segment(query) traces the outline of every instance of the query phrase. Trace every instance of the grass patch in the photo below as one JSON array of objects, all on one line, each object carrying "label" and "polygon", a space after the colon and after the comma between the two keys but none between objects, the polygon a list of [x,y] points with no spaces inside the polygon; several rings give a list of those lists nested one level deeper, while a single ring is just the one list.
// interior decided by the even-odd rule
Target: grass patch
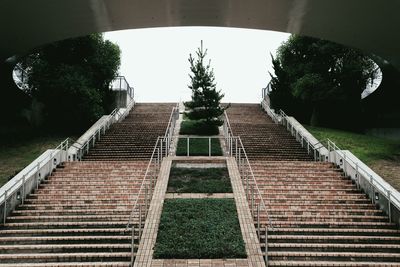
[{"label": "grass patch", "polygon": [[232,199],[170,199],[165,201],[162,214],[156,243],[154,253],[154,258],[165,259],[173,258],[180,259],[194,259],[227,258],[246,258],[245,246],[242,237],[234,200]]},{"label": "grass patch", "polygon": [[394,141],[381,138],[364,135],[340,130],[319,127],[305,126],[318,140],[323,141],[328,138],[337,144],[341,149],[349,150],[361,160],[367,164],[372,163],[377,160],[386,159],[392,160],[399,156],[400,141]]},{"label": "grass patch", "polygon": [[216,193],[232,193],[232,189],[230,181],[229,174],[227,168],[182,168],[172,167],[170,173],[169,181],[167,191],[169,193],[209,193],[207,194]]},{"label": "grass patch", "polygon": [[[209,154],[209,139],[207,138],[190,138],[189,142],[190,148],[189,155],[192,156],[208,156]],[[220,140],[217,138],[212,138],[211,141],[211,156],[221,156],[223,155],[220,143]],[[179,138],[176,151],[176,155],[179,156],[186,156],[187,154],[187,138]]]},{"label": "grass patch", "polygon": [[195,121],[191,120],[187,119],[189,120],[183,120],[180,127],[180,134],[183,135],[203,135],[201,136],[217,135],[219,134],[219,130],[217,126],[213,125],[211,126],[199,121]]},{"label": "grass patch", "polygon": [[44,137],[37,137],[32,139],[9,145],[5,144],[0,145],[0,186],[4,185],[4,184],[16,174],[28,165],[35,159],[48,149],[54,148],[61,142],[66,139],[66,137],[54,136],[48,136]]}]

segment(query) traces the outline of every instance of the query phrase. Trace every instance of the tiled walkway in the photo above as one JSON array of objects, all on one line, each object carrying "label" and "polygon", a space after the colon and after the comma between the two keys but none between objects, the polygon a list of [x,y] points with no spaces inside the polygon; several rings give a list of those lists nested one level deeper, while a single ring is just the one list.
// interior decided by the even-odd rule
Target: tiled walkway
[{"label": "tiled walkway", "polygon": [[[233,190],[233,194],[212,194],[214,198],[218,196],[223,198],[230,197],[235,199],[239,220],[248,258],[246,259],[153,259],[153,250],[156,240],[163,205],[165,198],[196,198],[211,197],[205,194],[166,194],[170,169],[172,160],[178,160],[182,157],[168,157],[163,160],[158,181],[156,185],[154,195],[150,207],[134,266],[141,267],[149,266],[154,267],[225,267],[242,267],[246,266],[257,267],[261,267],[265,266],[259,244],[251,213],[250,213],[242,184],[240,179],[240,175],[234,158],[226,158],[228,170],[230,175]],[[221,161],[222,157],[208,158]],[[191,160],[196,160],[194,156]],[[199,160],[203,160],[202,156]]]}]

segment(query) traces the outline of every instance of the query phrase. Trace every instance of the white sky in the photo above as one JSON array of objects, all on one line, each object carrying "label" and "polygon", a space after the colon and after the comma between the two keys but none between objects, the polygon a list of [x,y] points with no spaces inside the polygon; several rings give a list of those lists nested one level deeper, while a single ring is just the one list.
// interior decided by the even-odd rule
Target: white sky
[{"label": "white sky", "polygon": [[121,60],[120,74],[125,76],[130,84],[135,88],[136,102],[175,102],[190,99],[191,91],[187,86],[189,82],[189,65],[188,58],[190,53],[194,54],[203,39],[204,47],[208,49],[208,55],[206,59],[211,59],[211,65],[214,69],[217,86],[225,95],[223,102],[246,102],[255,103],[261,100],[261,88],[265,87],[270,79],[268,71],[272,71],[272,67],[270,53],[274,54],[281,43],[287,39],[289,35],[284,33],[269,31],[228,28],[206,27],[177,27],[173,28],[160,28],[128,30],[105,33],[105,38],[119,45],[122,51]]}]

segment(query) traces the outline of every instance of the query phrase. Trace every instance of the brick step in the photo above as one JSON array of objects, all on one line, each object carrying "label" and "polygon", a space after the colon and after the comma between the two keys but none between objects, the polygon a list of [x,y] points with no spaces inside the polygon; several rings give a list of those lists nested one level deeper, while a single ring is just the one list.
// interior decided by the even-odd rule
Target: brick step
[{"label": "brick step", "polygon": [[12,212],[12,216],[34,216],[38,215],[43,216],[75,215],[101,215],[126,214],[130,214],[132,210],[127,208],[125,209],[73,209],[67,210],[69,209],[57,210],[16,210]]},{"label": "brick step", "polygon": [[88,193],[84,194],[78,194],[75,192],[74,194],[64,195],[58,195],[51,193],[48,194],[39,192],[37,193],[30,194],[29,198],[34,199],[42,200],[46,199],[54,201],[63,200],[72,200],[76,199],[89,200],[113,199],[132,199],[138,197],[136,196],[135,196],[133,192],[131,193],[115,193],[106,195],[102,194],[96,195]]},{"label": "brick step", "polygon": [[125,252],[111,253],[113,252],[101,253],[96,253],[92,252],[90,253],[43,253],[13,254],[0,254],[0,261],[2,264],[7,263],[28,263],[48,262],[71,261],[79,261],[84,262],[101,261],[105,262],[120,261],[130,261],[131,257],[131,253]]},{"label": "brick step", "polygon": [[[0,236],[3,237],[9,236],[14,237],[22,236],[20,237],[39,236],[94,236],[98,235],[102,236],[111,235],[121,235],[119,234],[131,235],[131,226],[127,228],[126,227],[116,228],[72,228],[50,229],[2,229],[0,232]],[[134,231],[137,232],[138,230],[138,223],[134,224],[136,230]]]},{"label": "brick step", "polygon": [[[51,200],[51,198],[43,199],[26,199],[24,203],[24,207],[26,205],[41,205],[58,207],[61,206],[78,206],[87,204],[104,205],[110,204],[115,205],[132,205],[133,203],[137,198],[137,196],[136,196],[129,199],[100,199],[102,200],[96,199],[70,199],[60,200],[54,201],[56,200],[52,199],[52,204],[49,204],[49,200]],[[139,201],[143,203],[144,197],[142,194],[139,198],[142,201]]]},{"label": "brick step", "polygon": [[137,194],[140,189],[140,184],[139,185],[121,188],[98,187],[99,188],[88,188],[82,187],[78,189],[66,187],[62,188],[45,188],[38,191],[32,196],[51,195],[55,195],[57,199],[61,198],[63,196],[69,196],[77,194],[88,195],[96,195],[103,194],[107,195],[124,194]]},{"label": "brick step", "polygon": [[[378,229],[397,229],[396,224],[387,222],[358,222],[336,221],[327,221],[323,222],[317,221],[281,221],[273,220],[271,225],[275,228],[286,228],[290,227],[295,228],[351,228],[351,229],[355,228]],[[265,218],[264,220],[260,220],[261,224],[265,225],[270,223]]]},{"label": "brick step", "polygon": [[282,203],[269,203],[267,208],[270,209],[276,209],[293,210],[293,211],[306,209],[311,210],[319,210],[330,209],[334,210],[338,209],[347,210],[352,210],[354,209],[363,210],[367,209],[368,210],[377,208],[373,204],[368,201],[368,203],[364,204],[359,203],[355,204],[339,203],[341,204],[317,203],[311,203],[313,204],[307,203],[288,204]]},{"label": "brick step", "polygon": [[348,189],[357,190],[355,185],[350,181],[345,180],[343,181],[332,181],[334,182],[324,181],[318,182],[310,180],[310,181],[299,182],[293,181],[295,182],[287,182],[277,181],[269,183],[257,183],[259,188],[265,189],[290,190],[294,189],[299,190],[304,190],[302,189],[311,190],[315,188],[320,188],[325,190],[334,189],[332,190],[344,189]]},{"label": "brick step", "polygon": [[306,216],[333,215],[340,216],[344,215],[369,216],[382,216],[386,214],[381,210],[374,209],[370,210],[361,209],[361,210],[338,209],[330,210],[326,209],[322,209],[316,210],[318,209],[311,210],[305,207],[302,211],[301,209],[297,210],[277,209],[269,209],[269,214],[273,215],[288,216],[299,215]]},{"label": "brick step", "polygon": [[8,263],[4,264],[0,263],[0,267],[56,267],[54,266],[61,267],[104,267],[102,266],[110,267],[110,265],[114,267],[129,267],[130,265],[130,261],[131,260],[127,261],[99,262],[94,261],[88,262],[62,262],[32,263],[33,262],[27,263]]},{"label": "brick step", "polygon": [[109,215],[105,214],[97,215],[74,215],[46,216],[42,215],[32,216],[21,216],[23,215],[15,216],[11,216],[7,217],[7,222],[11,223],[18,222],[51,222],[49,221],[56,222],[58,221],[63,222],[73,222],[80,221],[78,222],[93,221],[120,221],[124,220],[128,221],[130,214],[126,213],[127,214],[113,214]]},{"label": "brick step", "polygon": [[[345,244],[348,243],[355,244],[360,243],[373,244],[371,243],[380,244],[396,244],[400,245],[400,236],[374,236],[368,235],[364,236],[356,235],[345,235],[343,236],[334,234],[334,235],[281,235],[274,235],[268,234],[268,241],[272,243],[325,243],[341,243]],[[262,234],[263,240],[265,238]]]},{"label": "brick step", "polygon": [[325,205],[329,205],[352,204],[371,204],[371,200],[370,200],[365,197],[363,200],[363,198],[355,199],[357,198],[352,199],[340,198],[337,197],[329,199],[319,198],[321,197],[309,199],[286,198],[272,198],[268,197],[270,196],[269,194],[267,197],[263,197],[265,204],[268,205],[280,204],[285,205],[294,205],[292,206],[301,205],[320,205],[318,204]]},{"label": "brick step", "polygon": [[[66,210],[64,211],[75,210],[79,210],[102,209],[132,209],[133,207],[133,201],[130,201],[123,204],[119,203],[106,203],[100,204],[102,203],[94,204],[87,203],[75,204],[75,205],[71,203],[69,204],[56,204],[58,203],[52,204],[48,203],[42,204],[28,204],[26,203],[17,207],[17,210],[48,210],[46,211],[53,210],[59,211]],[[143,203],[143,201],[138,201],[138,203]]]},{"label": "brick step", "polygon": [[363,194],[359,193],[346,193],[340,194],[335,192],[332,194],[327,194],[327,192],[319,192],[321,193],[316,192],[312,194],[306,195],[302,194],[302,192],[281,192],[283,193],[279,192],[278,193],[271,191],[272,192],[267,192],[261,191],[262,196],[267,196],[266,200],[271,199],[279,199],[286,200],[284,199],[290,200],[295,199],[299,201],[310,200],[327,200],[331,201],[338,200],[363,200],[367,199],[367,196]]},{"label": "brick step", "polygon": [[[372,251],[377,252],[386,252],[395,253],[400,251],[400,244],[354,244],[332,243],[274,243],[268,242],[268,251],[299,251],[322,252],[368,252]],[[265,244],[262,243],[261,246],[264,251],[265,248]]]},{"label": "brick step", "polygon": [[275,188],[269,188],[261,187],[260,189],[263,194],[287,194],[285,195],[291,194],[289,195],[298,194],[306,194],[309,196],[324,195],[328,196],[333,195],[353,195],[351,196],[357,195],[361,195],[358,190],[353,188],[349,189],[323,188],[323,187],[311,189],[309,188],[295,188],[297,187],[285,188],[281,189],[279,188],[273,189]]},{"label": "brick step", "polygon": [[268,229],[269,234],[282,235],[305,235],[309,236],[314,235],[342,235],[340,236],[349,235],[357,235],[380,236],[387,235],[396,236],[400,236],[400,230],[396,229],[379,229],[357,228],[285,228],[273,227]]},{"label": "brick step", "polygon": [[[45,229],[52,228],[57,229],[69,227],[92,228],[102,228],[106,227],[121,228],[126,227],[128,220],[124,220],[122,221],[85,221],[61,222],[62,221],[54,222],[22,222],[12,223],[6,222],[6,224],[3,224],[3,229]],[[134,220],[137,221],[137,219]]]},{"label": "brick step", "polygon": [[27,245],[32,244],[30,245],[39,244],[85,244],[108,243],[126,243],[130,244],[132,237],[129,233],[124,234],[114,235],[98,236],[100,235],[92,236],[31,236],[25,237],[21,236],[15,237],[0,237],[1,245]]},{"label": "brick step", "polygon": [[293,266],[300,267],[313,267],[317,266],[322,267],[378,267],[376,266],[382,267],[386,267],[399,266],[399,263],[393,262],[372,262],[368,261],[364,262],[358,261],[360,262],[346,261],[325,261],[321,260],[305,261],[295,261],[273,260],[269,260],[268,262],[268,266],[280,266],[289,267]]},{"label": "brick step", "polygon": [[89,161],[96,161],[96,162],[104,160],[106,161],[112,160],[116,161],[127,160],[133,160],[131,161],[140,160],[146,160],[150,159],[151,155],[149,154],[150,155],[145,155],[139,156],[135,158],[123,157],[110,157],[110,156],[103,158],[91,158],[84,156],[87,157],[82,160]]},{"label": "brick step", "polygon": [[400,253],[374,253],[370,252],[366,253],[360,252],[299,252],[277,251],[268,252],[269,259],[273,261],[278,260],[292,260],[315,261],[325,260],[342,261],[350,261],[355,262],[359,261],[366,262],[364,261],[391,262],[400,262]]},{"label": "brick step", "polygon": [[[339,222],[386,222],[390,219],[386,216],[377,216],[355,215],[319,215],[321,214],[316,215],[310,214],[311,215],[306,214],[302,215],[283,215],[270,213],[269,216],[273,221],[285,221],[308,222],[332,222],[330,221]],[[260,217],[263,218],[262,214]]]},{"label": "brick step", "polygon": [[45,244],[23,245],[20,244],[16,245],[0,245],[0,254],[5,254],[28,253],[77,253],[82,252],[86,253],[95,252],[99,253],[116,252],[131,252],[131,243],[123,244],[115,244],[111,243],[109,244],[105,244]]},{"label": "brick step", "polygon": [[72,184],[66,183],[68,182],[62,184],[60,183],[49,183],[45,185],[42,184],[38,187],[42,190],[48,190],[52,191],[57,190],[78,190],[84,188],[89,188],[92,190],[102,190],[106,187],[110,190],[120,190],[129,188],[131,189],[135,187],[140,187],[137,185],[140,185],[143,180],[143,177],[140,181],[128,183],[112,184],[107,184],[106,182],[100,183],[102,182],[94,183],[84,183],[80,184],[76,183],[75,184],[71,183]]}]

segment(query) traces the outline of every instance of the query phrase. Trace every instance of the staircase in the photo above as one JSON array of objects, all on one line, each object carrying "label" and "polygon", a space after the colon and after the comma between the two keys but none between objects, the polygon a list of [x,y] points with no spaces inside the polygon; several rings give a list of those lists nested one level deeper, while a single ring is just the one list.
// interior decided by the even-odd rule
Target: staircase
[{"label": "staircase", "polygon": [[[153,148],[159,135],[164,135],[173,106],[172,104],[137,104],[124,121],[114,124],[81,162],[65,162],[40,184],[39,188],[33,193],[13,212],[8,216],[5,224],[0,226],[0,266],[130,266],[131,252],[137,250],[138,243],[132,249],[132,235],[131,228],[126,228],[134,203],[138,198],[138,203],[144,203],[144,194],[138,195]],[[132,223],[137,230],[139,225],[139,218],[134,217]],[[139,233],[135,231],[136,240]]]},{"label": "staircase", "polygon": [[106,160],[106,161],[115,160],[133,160],[150,159],[155,144],[158,137],[164,135],[167,128],[172,109],[177,104],[167,103],[138,103],[131,112],[122,122],[112,125],[105,135],[97,142],[95,147],[91,149],[83,160],[97,161]]},{"label": "staircase", "polygon": [[[295,140],[286,131],[282,126],[274,124],[258,105],[240,104],[234,104],[227,112],[233,133],[241,136],[244,146],[249,157],[256,181],[263,199],[269,211],[270,225],[265,214],[261,214],[261,226],[268,225],[268,260],[269,266],[400,266],[400,232],[395,224],[389,222],[388,216],[380,210],[337,168],[330,163],[314,162]],[[265,254],[265,231],[260,230],[261,246]]]}]

